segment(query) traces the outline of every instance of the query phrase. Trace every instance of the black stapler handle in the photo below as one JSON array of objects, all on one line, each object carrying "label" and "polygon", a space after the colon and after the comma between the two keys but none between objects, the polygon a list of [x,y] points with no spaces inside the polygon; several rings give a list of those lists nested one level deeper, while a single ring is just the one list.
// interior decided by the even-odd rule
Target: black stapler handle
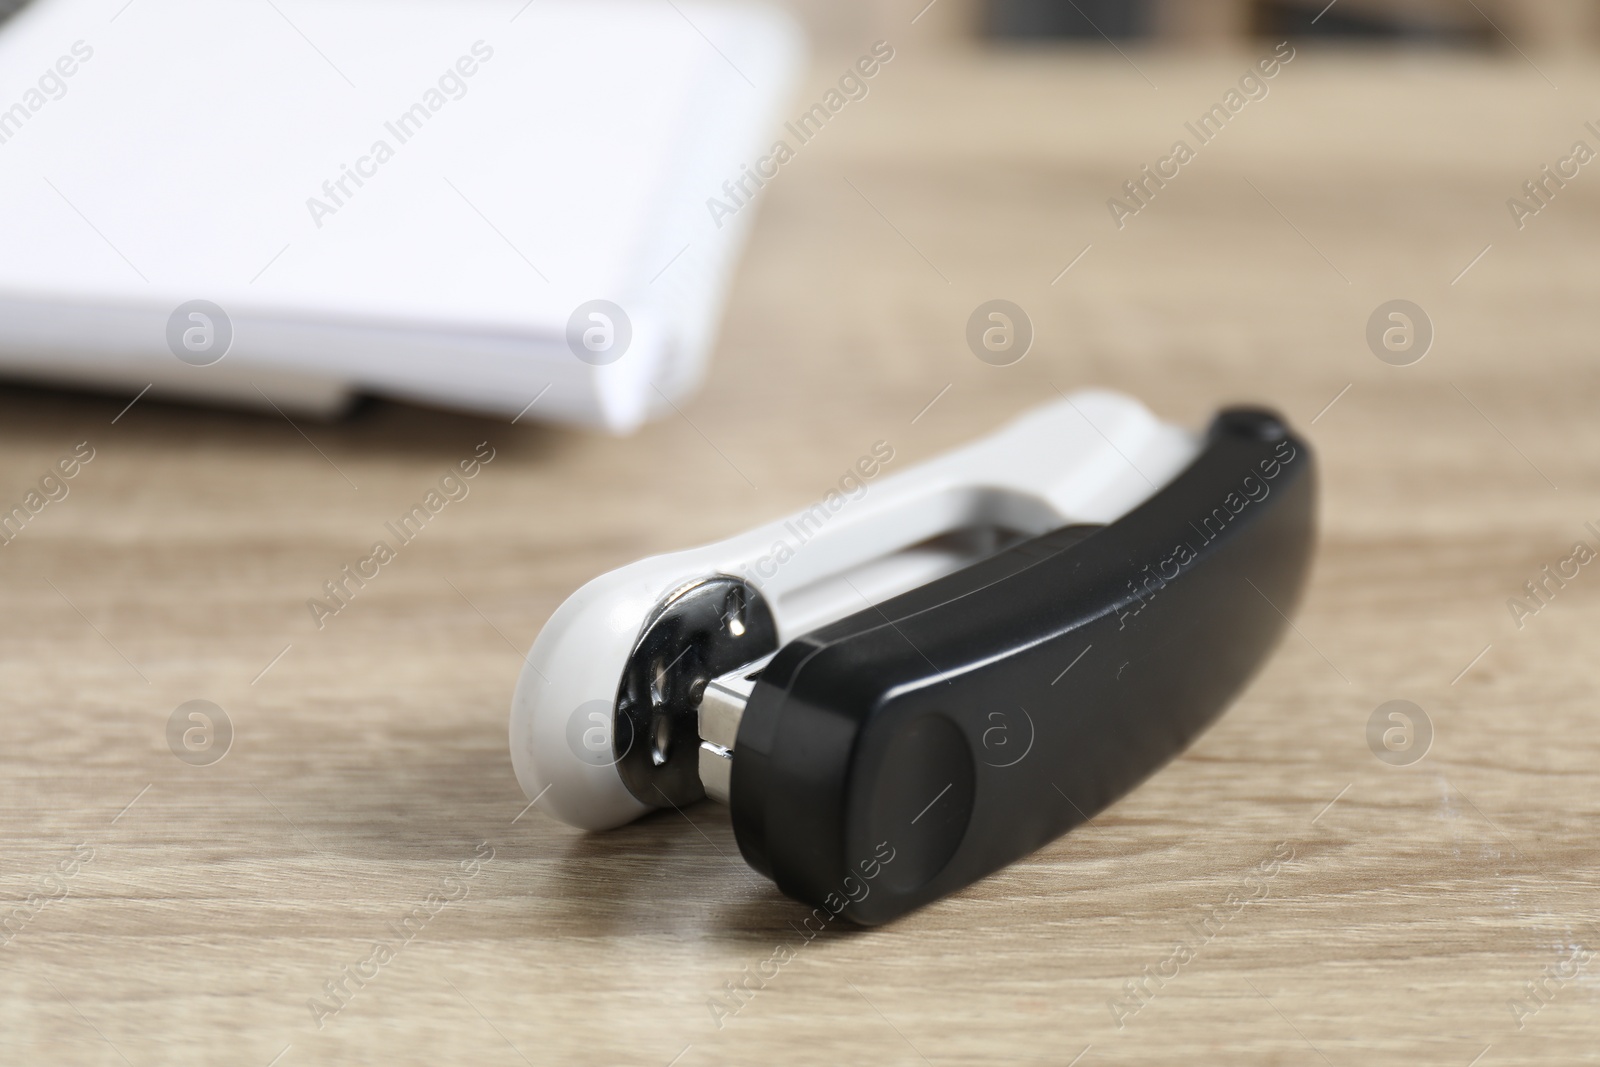
[{"label": "black stapler handle", "polygon": [[1194,462],[1142,504],[1107,526],[1070,526],[1033,538],[947,576],[788,641],[748,686],[732,747],[729,798],[737,842],[746,859],[790,895],[862,924],[881,924],[1004,867],[1091,818],[1180,752],[1221,713],[1261,664],[1286,625],[1304,585],[1313,544],[1316,476],[1311,450],[1272,412],[1236,407],[1217,415]]}]

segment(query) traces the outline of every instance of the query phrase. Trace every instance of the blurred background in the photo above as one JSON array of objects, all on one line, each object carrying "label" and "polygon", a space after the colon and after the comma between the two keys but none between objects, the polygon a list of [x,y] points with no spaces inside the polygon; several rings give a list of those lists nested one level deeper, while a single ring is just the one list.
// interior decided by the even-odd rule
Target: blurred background
[{"label": "blurred background", "polygon": [[[1019,40],[1077,38],[1145,41],[1189,48],[1215,48],[1239,45],[1258,37],[1332,38],[1363,42],[1390,42],[1416,47],[1510,49],[1513,39],[1518,46],[1544,51],[1589,48],[1597,42],[1597,2],[1588,0],[1284,0],[934,0],[917,22],[953,40],[984,38]],[[848,43],[902,22],[905,5],[894,0],[790,0],[789,6],[801,17],[820,46]]]},{"label": "blurred background", "polygon": [[[1320,37],[1399,42],[1410,45],[1479,48],[1509,47],[1507,37],[1523,47],[1573,49],[1596,45],[1600,24],[1595,0],[1333,0],[1044,0],[934,0],[917,20],[927,33],[941,33],[953,40],[980,38],[1019,39],[1049,38],[1142,39],[1185,47],[1226,46],[1265,36]],[[851,46],[863,36],[903,24],[905,4],[895,0],[786,0],[819,46]],[[24,6],[29,0],[0,0],[0,18]]]}]

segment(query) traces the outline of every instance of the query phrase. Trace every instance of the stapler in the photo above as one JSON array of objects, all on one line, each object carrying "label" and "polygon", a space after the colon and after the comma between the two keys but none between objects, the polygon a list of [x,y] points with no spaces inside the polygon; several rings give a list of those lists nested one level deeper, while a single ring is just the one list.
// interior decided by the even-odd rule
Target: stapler
[{"label": "stapler", "polygon": [[1039,407],[989,437],[904,471],[885,472],[880,450],[817,506],[714,544],[642,560],[593,579],[559,607],[532,645],[516,688],[510,720],[511,757],[521,786],[546,814],[589,831],[620,826],[649,812],[711,800],[728,805],[739,852],[785,894],[861,925],[881,924],[1002,869],[1100,813],[1183,750],[1221,714],[1259,667],[1287,624],[1306,579],[1314,538],[1316,475],[1312,450],[1272,411],[1228,407],[1201,434],[1163,423],[1133,399],[1093,389]]}]

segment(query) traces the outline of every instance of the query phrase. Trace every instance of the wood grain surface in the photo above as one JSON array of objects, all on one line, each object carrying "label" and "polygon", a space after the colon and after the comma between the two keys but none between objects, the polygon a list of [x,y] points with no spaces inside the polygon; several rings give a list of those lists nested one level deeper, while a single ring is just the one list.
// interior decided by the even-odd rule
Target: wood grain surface
[{"label": "wood grain surface", "polygon": [[[1301,52],[1121,230],[1105,203],[1237,82],[1257,53],[1192,60],[1142,52],[932,53],[904,26],[895,63],[771,184],[731,298],[712,376],[694,401],[627,440],[376,403],[333,425],[14,387],[0,391],[0,501],[8,507],[82,441],[95,456],[0,554],[4,649],[0,662],[0,1060],[8,1064],[1097,1064],[1499,1064],[1600,1062],[1599,736],[1596,706],[1600,571],[1585,565],[1517,624],[1507,602],[1600,528],[1596,269],[1600,168],[1583,168],[1519,231],[1505,201],[1594,132],[1600,73],[1557,61]],[[1246,399],[1278,406],[1317,447],[1324,472],[1320,553],[1296,627],[1231,711],[1186,754],[1100,818],[1013,867],[884,929],[798,933],[806,913],[740,860],[724,810],[708,803],[586,836],[527,808],[508,763],[505,719],[521,655],[554,608],[585,579],[641,556],[718,538],[815,500],[879,438],[906,467],[1086,383],[1127,390],[1166,418],[1199,426],[1219,404]],[[304,604],[483,441],[495,459],[320,631]],[[998,296],[1025,307],[1038,337],[1024,361],[999,369],[974,359],[962,336],[975,305]],[[1399,297],[1423,306],[1437,333],[1427,357],[1408,367],[1381,363],[1364,338],[1374,308]],[[191,767],[168,748],[168,720],[191,699],[224,708],[235,737],[221,762]],[[1434,735],[1423,759],[1391,767],[1368,746],[1368,719],[1396,698],[1419,705]],[[775,954],[792,955],[774,979],[720,1019],[709,1005]],[[819,59],[805,93],[818,93],[854,56]],[[422,921],[408,920],[433,893],[456,897]]]}]

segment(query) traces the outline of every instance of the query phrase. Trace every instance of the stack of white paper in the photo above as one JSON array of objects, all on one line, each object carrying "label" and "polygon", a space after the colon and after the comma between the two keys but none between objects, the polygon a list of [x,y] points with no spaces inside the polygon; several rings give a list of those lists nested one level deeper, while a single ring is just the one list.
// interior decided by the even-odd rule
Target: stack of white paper
[{"label": "stack of white paper", "polygon": [[707,203],[769,144],[800,56],[797,36],[787,19],[763,9],[660,0],[426,0],[37,0],[0,31],[0,374],[129,390],[333,411],[356,390],[511,416],[539,417],[627,430],[697,384],[750,210],[730,214]]}]

